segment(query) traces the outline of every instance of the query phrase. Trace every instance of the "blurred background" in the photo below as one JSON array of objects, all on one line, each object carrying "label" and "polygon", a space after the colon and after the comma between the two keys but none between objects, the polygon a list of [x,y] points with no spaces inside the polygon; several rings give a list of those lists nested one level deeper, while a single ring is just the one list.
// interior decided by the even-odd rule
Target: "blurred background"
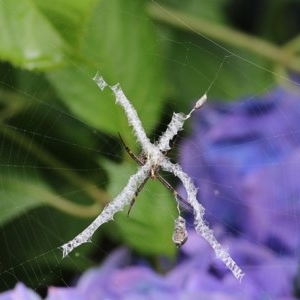
[{"label": "blurred background", "polygon": [[[178,253],[171,240],[174,218],[177,214],[176,204],[171,194],[155,182],[149,182],[133,207],[130,218],[126,218],[126,212],[118,214],[115,222],[110,222],[97,231],[91,243],[76,249],[70,258],[63,260],[60,246],[82,231],[101,211],[106,203],[119,193],[137,167],[126,154],[118,138],[118,131],[128,145],[136,154],[140,151],[124,114],[108,90],[101,92],[92,79],[98,71],[110,85],[118,83],[137,110],[148,135],[155,141],[166,127],[174,112],[188,112],[196,100],[207,91],[210,101],[222,105],[238,99],[244,104],[280,86],[298,93],[300,35],[300,2],[296,0],[243,0],[194,0],[178,1],[114,0],[110,1],[92,0],[55,0],[50,2],[39,0],[0,0],[0,121],[0,142],[1,146],[0,165],[0,291],[13,288],[19,280],[44,295],[48,285],[66,286],[88,268],[98,264],[120,245],[126,245],[158,271],[165,271],[175,264]],[[176,161],[192,127],[187,121],[186,128],[170,156]],[[174,178],[165,177],[173,184],[178,184]],[[294,227],[295,232],[300,229],[299,225]]]}]

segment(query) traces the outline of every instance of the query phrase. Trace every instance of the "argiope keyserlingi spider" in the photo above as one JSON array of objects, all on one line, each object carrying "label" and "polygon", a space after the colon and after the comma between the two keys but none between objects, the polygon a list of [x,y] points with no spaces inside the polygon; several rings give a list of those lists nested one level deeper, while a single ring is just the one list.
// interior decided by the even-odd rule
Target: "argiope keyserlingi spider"
[{"label": "argiope keyserlingi spider", "polygon": [[[62,246],[63,256],[67,256],[71,251],[80,245],[90,241],[93,234],[101,225],[113,219],[114,214],[122,209],[128,204],[131,208],[137,195],[143,188],[149,178],[156,178],[166,187],[173,192],[177,203],[180,201],[187,205],[192,209],[194,218],[193,224],[196,232],[200,235],[210,244],[218,258],[221,259],[239,281],[245,274],[231,257],[226,248],[221,245],[214,236],[213,232],[206,223],[203,217],[204,213],[204,207],[197,201],[197,190],[192,180],[183,170],[180,164],[172,163],[167,156],[167,154],[171,147],[170,142],[178,133],[183,127],[185,121],[190,118],[191,114],[202,106],[205,102],[207,98],[205,94],[198,100],[188,115],[181,113],[174,113],[172,118],[166,130],[160,137],[157,143],[151,143],[145,132],[141,122],[135,109],[127,98],[118,84],[114,86],[109,86],[102,77],[97,73],[94,79],[101,90],[108,86],[115,95],[116,103],[122,106],[127,116],[128,122],[131,126],[136,137],[143,150],[142,155],[137,156],[123,143],[127,152],[139,165],[138,170],[128,180],[127,184],[119,194],[110,202],[106,205],[96,219],[86,228],[71,240]],[[177,246],[181,246],[187,240],[187,233],[185,225],[185,220],[179,215],[175,221],[175,227],[172,239]],[[158,173],[160,169],[167,172],[171,173],[181,181],[187,193],[187,198],[183,199],[165,179]]]},{"label": "argiope keyserlingi spider", "polygon": [[[177,202],[180,201],[190,207],[190,204],[182,197],[181,197],[168,181],[165,180],[159,173],[159,166],[155,164],[151,168],[149,172],[149,176],[145,178],[145,179],[138,187],[129,205],[129,210],[128,208],[127,216],[129,216],[131,210],[134,204],[137,197],[142,190],[149,178],[153,179],[157,179],[169,190],[173,193],[175,198],[176,198]],[[175,219],[175,227],[174,232],[172,237],[173,241],[178,248],[182,246],[187,241],[188,235],[186,228],[186,220],[179,215],[179,217]],[[140,166],[142,166],[146,164],[148,158],[146,154],[142,151],[140,155],[138,156],[132,152],[130,148],[126,145],[119,132],[118,134],[120,139],[126,151],[133,160]],[[167,155],[170,150],[173,148],[174,144],[175,137],[169,151],[164,151],[164,155]]]}]

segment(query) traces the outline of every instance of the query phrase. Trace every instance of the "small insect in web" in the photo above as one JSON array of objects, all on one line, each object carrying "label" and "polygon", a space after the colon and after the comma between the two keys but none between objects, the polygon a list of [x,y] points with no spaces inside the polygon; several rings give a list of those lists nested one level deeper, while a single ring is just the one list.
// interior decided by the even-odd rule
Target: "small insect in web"
[{"label": "small insect in web", "polygon": [[188,235],[186,227],[186,223],[185,219],[180,216],[177,217],[179,218],[175,219],[175,227],[172,239],[175,244],[177,248],[179,248],[184,245],[188,238]]}]

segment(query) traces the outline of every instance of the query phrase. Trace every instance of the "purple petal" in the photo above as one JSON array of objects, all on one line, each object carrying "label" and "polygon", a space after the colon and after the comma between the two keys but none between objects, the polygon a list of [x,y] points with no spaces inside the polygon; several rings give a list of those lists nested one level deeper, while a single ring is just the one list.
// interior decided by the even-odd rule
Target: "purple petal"
[{"label": "purple petal", "polygon": [[[206,209],[206,218],[212,226],[216,224],[226,225],[228,230],[235,234],[243,234],[265,244],[273,249],[294,253],[298,250],[299,240],[294,238],[292,233],[297,227],[297,221],[300,217],[300,172],[299,150],[300,152],[300,100],[299,93],[284,89],[279,87],[260,99],[253,99],[245,100],[231,104],[215,104],[207,105],[194,116],[194,135],[183,143],[180,161],[185,171],[191,176],[199,189],[198,197]],[[282,226],[272,227],[279,222]]]},{"label": "purple petal", "polygon": [[1,293],[0,298],[0,300],[41,300],[41,298],[35,292],[28,288],[22,283],[18,283],[13,290],[7,291],[3,293]]}]

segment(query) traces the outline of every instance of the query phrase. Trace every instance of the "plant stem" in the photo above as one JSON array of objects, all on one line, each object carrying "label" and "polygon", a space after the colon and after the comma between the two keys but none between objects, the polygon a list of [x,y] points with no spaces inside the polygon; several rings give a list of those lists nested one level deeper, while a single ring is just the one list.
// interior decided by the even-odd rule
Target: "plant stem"
[{"label": "plant stem", "polygon": [[25,195],[27,193],[30,195],[37,195],[41,199],[41,203],[43,202],[60,210],[66,213],[79,217],[93,217],[99,214],[99,211],[101,211],[101,205],[97,202],[89,206],[76,204],[70,201],[60,195],[55,194],[50,191],[45,187],[33,183],[25,180],[20,180],[8,178],[2,176],[1,179],[5,184],[5,179],[11,184],[13,183],[15,189],[19,189],[23,191]]},{"label": "plant stem", "polygon": [[[81,177],[75,173],[70,171],[67,165],[60,161],[56,158],[50,153],[40,149],[31,139],[29,139],[24,135],[18,132],[17,128],[10,127],[9,125],[4,125],[0,126],[0,132],[9,137],[15,142],[18,142],[22,146],[27,148],[31,153],[36,155],[41,161],[45,163],[49,166],[55,171],[59,172],[59,175],[64,176],[68,180],[82,189],[86,191],[86,192],[96,203],[100,203],[102,207],[108,203],[109,199],[108,195],[103,191],[97,188],[97,186],[93,184]],[[61,172],[62,169],[65,172]],[[82,210],[84,207],[82,205]]]},{"label": "plant stem", "polygon": [[[237,31],[222,24],[218,24],[175,10],[171,8],[156,4],[150,3],[147,6],[147,10],[150,16],[157,20],[174,26],[181,29],[191,31],[202,36],[207,39],[212,38],[239,48],[248,50],[286,67],[292,70],[300,72],[300,61],[293,53],[264,40],[248,34]],[[230,54],[235,54],[224,48]],[[216,43],[212,39],[211,42]]]}]

